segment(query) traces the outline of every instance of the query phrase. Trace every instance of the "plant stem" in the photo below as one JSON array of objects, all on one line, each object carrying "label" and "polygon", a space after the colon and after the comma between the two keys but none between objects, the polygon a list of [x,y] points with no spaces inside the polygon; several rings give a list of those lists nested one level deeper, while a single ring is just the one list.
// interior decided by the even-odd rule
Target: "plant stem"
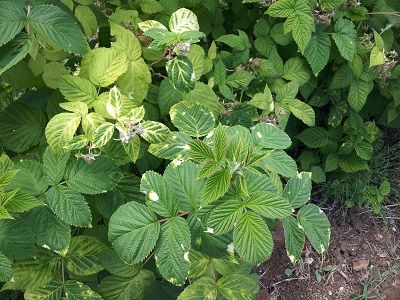
[{"label": "plant stem", "polygon": [[163,54],[162,57],[161,57],[157,60],[149,64],[149,67],[153,66],[153,65],[158,63],[165,59],[166,59],[166,55],[167,49],[165,49]]},{"label": "plant stem", "polygon": [[152,252],[144,262],[143,261],[142,267],[149,261],[154,254],[154,252]]},{"label": "plant stem", "polygon": [[65,297],[65,291],[64,287],[65,281],[64,263],[64,257],[62,257],[61,262],[62,282],[62,297]]},{"label": "plant stem", "polygon": [[[189,211],[185,212],[184,212],[177,215],[179,217],[187,215],[191,212]],[[166,221],[170,219],[171,218],[163,218],[165,219],[161,219],[157,221],[157,222],[161,223]]]}]

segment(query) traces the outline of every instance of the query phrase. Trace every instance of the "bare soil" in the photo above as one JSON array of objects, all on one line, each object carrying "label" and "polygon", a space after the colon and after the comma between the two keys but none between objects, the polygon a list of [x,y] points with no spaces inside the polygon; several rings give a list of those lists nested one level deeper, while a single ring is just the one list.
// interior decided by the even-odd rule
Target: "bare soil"
[{"label": "bare soil", "polygon": [[260,275],[260,290],[257,296],[257,300],[295,300],[299,299],[316,300],[375,299],[400,300],[400,207],[396,204],[387,211],[391,212],[385,220],[367,210],[356,207],[348,211],[337,210],[328,214],[332,225],[331,244],[328,252],[323,255],[316,253],[308,243],[305,248],[298,263],[294,267],[287,257],[282,227],[280,224],[273,234],[275,246],[271,258],[253,270]]}]

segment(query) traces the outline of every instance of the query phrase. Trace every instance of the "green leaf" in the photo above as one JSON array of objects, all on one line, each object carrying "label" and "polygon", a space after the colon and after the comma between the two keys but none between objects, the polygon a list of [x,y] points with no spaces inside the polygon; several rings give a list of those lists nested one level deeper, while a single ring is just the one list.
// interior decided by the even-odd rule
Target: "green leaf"
[{"label": "green leaf", "polygon": [[34,209],[29,212],[26,216],[26,218],[30,223],[34,232],[36,240],[35,239],[36,244],[43,246],[45,245],[52,250],[57,251],[64,251],[68,248],[70,241],[70,236],[71,232],[70,226],[63,221],[59,218],[46,206],[42,206]]},{"label": "green leaf", "polygon": [[207,226],[209,230],[213,232],[213,234],[220,235],[230,232],[233,228],[242,214],[243,214],[244,206],[241,201],[233,200],[229,200],[220,205],[214,209],[212,211],[207,221]]},{"label": "green leaf", "polygon": [[220,162],[221,160],[225,155],[227,147],[227,135],[222,125],[220,125],[215,129],[214,133],[213,142],[214,140],[215,156],[217,161]]},{"label": "green leaf", "polygon": [[21,31],[25,24],[26,20],[26,16],[24,13],[23,9],[19,6],[13,1],[3,1],[1,10],[0,11],[0,46],[4,45],[15,37]]},{"label": "green leaf", "polygon": [[[37,206],[45,205],[43,203],[32,196],[19,190],[15,190],[9,193],[13,193],[12,194],[10,198],[6,200],[2,199],[2,207],[9,211],[7,212],[18,213],[22,213],[28,211]],[[0,190],[0,194],[1,196],[1,192]]]},{"label": "green leaf", "polygon": [[290,110],[295,116],[301,120],[307,125],[311,127],[311,126],[315,126],[315,113],[312,107],[309,105],[297,99],[294,99],[288,103]]},{"label": "green leaf", "polygon": [[4,254],[0,253],[0,282],[4,282],[10,280],[12,276],[12,265],[11,260],[8,259]]},{"label": "green leaf", "polygon": [[296,6],[294,0],[282,0],[274,2],[270,5],[266,13],[271,16],[277,18],[285,18],[289,16],[295,12]]},{"label": "green leaf", "polygon": [[373,66],[382,65],[386,62],[386,58],[384,52],[377,47],[376,46],[372,48],[370,55],[370,62],[369,66],[370,68]]},{"label": "green leaf", "polygon": [[329,36],[321,30],[317,30],[317,32],[313,33],[310,41],[305,49],[304,54],[306,58],[312,69],[313,73],[317,76],[320,71],[322,71],[328,62],[329,58],[331,43]]},{"label": "green leaf", "polygon": [[323,11],[331,12],[332,11],[336,8],[337,8],[347,0],[320,0],[319,2],[321,7]]},{"label": "green leaf", "polygon": [[300,58],[290,58],[285,64],[283,68],[283,78],[295,82],[300,86],[306,83],[310,78],[310,74],[309,69],[305,61]]},{"label": "green leaf", "polygon": [[122,144],[124,149],[126,153],[133,162],[137,162],[136,161],[139,155],[140,147],[140,139],[137,135],[132,139],[127,143],[128,144],[124,143]]},{"label": "green leaf", "polygon": [[291,141],[289,136],[282,130],[271,124],[263,123],[259,123],[252,127],[251,131],[253,139],[255,145],[263,148],[276,149],[286,149],[291,145]]},{"label": "green leaf", "polygon": [[65,264],[69,272],[75,275],[84,276],[94,274],[104,269],[97,256],[96,255],[109,249],[96,238],[91,236],[79,235],[71,238],[71,242],[69,246],[67,254],[65,256]]},{"label": "green leaf", "polygon": [[169,23],[169,27],[171,31],[179,34],[186,31],[199,31],[199,26],[196,15],[194,13],[189,10],[185,8],[181,8],[172,14]]},{"label": "green leaf", "polygon": [[225,83],[226,77],[226,69],[225,64],[221,61],[223,60],[219,60],[215,66],[214,71],[214,76],[215,84],[220,85],[224,83]]},{"label": "green leaf", "polygon": [[311,148],[319,148],[324,146],[328,144],[330,140],[328,131],[325,128],[321,127],[310,127],[305,130],[298,135],[296,137],[301,141],[307,146]]},{"label": "green leaf", "polygon": [[40,143],[44,137],[44,127],[46,123],[46,116],[39,110],[30,108],[22,104],[14,102],[5,108],[0,114],[0,139],[6,148],[18,153],[26,151],[30,148]]},{"label": "green leaf", "polygon": [[272,255],[273,243],[272,237],[267,225],[264,222],[256,213],[247,211],[243,214],[239,220],[233,233],[233,240],[234,248],[239,255],[246,261],[255,265],[260,263],[266,260]]},{"label": "green leaf", "polygon": [[67,300],[87,299],[88,300],[102,300],[102,297],[101,297],[86,285],[77,281],[71,280],[69,280],[65,282],[64,287],[64,291],[66,299]]},{"label": "green leaf", "polygon": [[73,225],[79,227],[89,227],[91,224],[91,218],[92,220],[90,209],[83,196],[69,187],[65,186],[52,186],[48,191],[46,195],[47,202],[52,210],[60,219],[64,221],[68,224]]},{"label": "green leaf", "polygon": [[47,63],[44,67],[43,75],[42,76],[43,80],[48,87],[55,89],[57,88],[58,80],[62,77],[69,74],[69,72],[62,63],[54,61],[50,61],[52,62]]},{"label": "green leaf", "polygon": [[371,144],[367,142],[362,141],[358,141],[354,143],[354,148],[356,152],[362,159],[369,160],[372,158],[373,152],[373,148]]},{"label": "green leaf", "polygon": [[149,1],[144,1],[140,6],[143,12],[153,14],[151,13],[156,13],[164,10],[164,7],[159,3],[155,0],[147,0]]},{"label": "green leaf", "polygon": [[59,113],[52,118],[47,124],[45,132],[46,138],[50,147],[55,154],[61,154],[67,152],[66,146],[69,141],[73,138],[76,131],[81,121],[81,117],[74,113]]},{"label": "green leaf", "polygon": [[[85,133],[86,136],[91,140],[93,140],[94,131],[100,126],[107,121],[99,114],[95,112],[92,112],[82,117],[82,128]],[[97,111],[96,106],[95,109]]]},{"label": "green leaf", "polygon": [[150,295],[150,291],[154,288],[155,278],[154,274],[150,270],[142,269],[135,277],[126,278],[115,276],[109,276],[102,280],[99,288],[97,289],[100,295],[106,300],[124,300],[128,299],[133,300],[141,300],[145,298]]},{"label": "green leaf", "polygon": [[23,33],[19,33],[18,35],[13,38],[10,42],[0,47],[0,76],[5,71],[9,69],[15,65],[23,59],[30,51],[32,47],[33,35],[27,35]]},{"label": "green leaf", "polygon": [[184,92],[188,92],[194,89],[195,85],[194,76],[193,66],[191,62],[187,56],[177,55],[173,60],[169,61],[167,68],[168,73],[168,77],[175,89]]},{"label": "green leaf", "polygon": [[61,182],[64,176],[66,166],[70,155],[66,153],[62,155],[57,155],[49,148],[47,148],[44,154],[43,159],[43,170],[45,175],[44,178],[49,185],[55,185]]},{"label": "green leaf", "polygon": [[288,181],[286,185],[283,193],[283,197],[288,200],[292,208],[296,209],[302,206],[309,201],[311,193],[311,173],[307,172],[301,172],[297,176],[292,178]]},{"label": "green leaf", "polygon": [[109,239],[112,243],[117,254],[123,261],[129,264],[135,264],[144,260],[150,253],[156,244],[160,231],[160,225],[155,214],[145,206],[134,202],[130,202],[119,207],[110,219],[108,235]]},{"label": "green leaf", "polygon": [[149,208],[158,214],[165,217],[171,217],[175,216],[178,212],[179,206],[179,199],[175,199],[167,180],[159,174],[155,172],[150,170],[143,174],[140,187],[140,190],[146,194],[146,202]]},{"label": "green leaf", "polygon": [[72,102],[79,101],[84,103],[91,107],[94,100],[96,99],[97,95],[96,87],[88,80],[84,78],[72,75],[63,76],[57,80],[57,86],[63,95],[67,100]]},{"label": "green leaf", "polygon": [[351,85],[355,77],[355,76],[349,64],[344,64],[338,69],[334,75],[330,86],[329,89],[338,89],[345,88]]},{"label": "green leaf", "polygon": [[181,131],[189,135],[198,138],[207,135],[213,129],[215,124],[215,120],[212,114],[207,107],[198,104],[190,105],[184,102],[180,102],[172,107],[170,111],[171,120],[174,125]]},{"label": "green leaf", "polygon": [[221,277],[217,282],[217,287],[219,292],[227,299],[235,299],[250,300],[255,299],[258,288],[258,276],[255,274],[248,275],[238,274],[231,274]]},{"label": "green leaf", "polygon": [[299,259],[303,249],[305,241],[305,235],[303,229],[299,225],[296,219],[292,216],[288,216],[282,220],[284,231],[286,251],[289,258],[294,265],[298,259]]},{"label": "green leaf", "polygon": [[208,176],[204,189],[201,201],[202,207],[209,203],[217,199],[223,195],[228,189],[230,185],[230,181],[232,176],[228,169],[221,169],[212,174],[209,178]]},{"label": "green leaf", "polygon": [[148,150],[150,153],[160,158],[168,159],[172,160],[176,158],[181,159],[185,153],[183,151],[188,142],[192,140],[188,135],[181,132],[172,132],[167,140],[159,144],[151,144]]},{"label": "green leaf", "polygon": [[285,46],[289,44],[293,41],[292,35],[289,33],[285,33],[284,30],[284,23],[278,23],[272,27],[270,33],[270,35],[274,40],[277,44]]},{"label": "green leaf", "polygon": [[181,293],[177,299],[178,300],[201,300],[205,299],[208,300],[212,300],[216,299],[218,294],[217,289],[214,282],[212,278],[208,277],[202,277],[194,282],[194,283],[185,288],[185,290]]},{"label": "green leaf", "polygon": [[198,179],[197,175],[199,167],[195,163],[188,161],[178,164],[170,163],[167,167],[164,173],[164,178],[169,184],[174,195],[175,195],[175,199],[179,199],[179,209],[183,211],[191,211],[198,208],[200,205],[201,192],[203,188],[205,183],[205,179]]},{"label": "green leaf", "polygon": [[317,183],[321,183],[326,182],[326,175],[322,167],[318,166],[312,166],[310,169],[310,170],[312,173],[312,174],[311,178],[313,182]]},{"label": "green leaf", "polygon": [[[304,53],[306,47],[310,41],[312,32],[315,32],[314,20],[309,13],[305,13],[301,11],[296,9],[295,13],[290,14],[284,24],[284,32],[286,33],[291,32],[294,40],[300,49],[301,53]],[[297,2],[296,5],[297,7]]]},{"label": "green leaf", "polygon": [[123,51],[111,48],[98,48],[91,51],[90,58],[90,62],[88,67],[88,71],[90,80],[94,85],[99,86],[105,87],[113,83],[124,73],[128,70],[127,57]]},{"label": "green leaf", "polygon": [[122,105],[123,105],[120,92],[115,85],[110,91],[109,93],[109,97],[107,102],[106,107],[108,114],[114,118],[112,119],[117,119],[119,118],[122,111]]},{"label": "green leaf", "polygon": [[133,277],[139,273],[141,269],[141,264],[129,265],[123,262],[117,255],[113,249],[96,254],[104,268],[112,274],[117,276],[130,278]]},{"label": "green leaf", "polygon": [[141,137],[148,141],[150,143],[154,143],[156,144],[164,142],[169,136],[170,134],[170,130],[163,124],[159,122],[150,121],[146,121],[141,124],[143,128],[142,127],[143,132],[141,133]]},{"label": "green leaf", "polygon": [[328,219],[321,209],[314,205],[309,204],[304,206],[298,211],[297,216],[299,224],[302,226],[307,237],[317,252],[321,253],[328,250],[330,239],[330,224]]},{"label": "green leaf", "polygon": [[82,117],[88,114],[88,108],[86,104],[78,101],[79,102],[72,102],[74,103],[69,102],[59,103],[59,105],[61,108],[73,113],[74,113],[79,116]]},{"label": "green leaf", "polygon": [[282,219],[291,214],[292,209],[288,201],[281,196],[277,194],[268,192],[260,191],[261,192],[250,193],[248,198],[246,197],[243,202],[246,208],[248,208],[261,215],[267,218],[274,219]]},{"label": "green leaf", "polygon": [[[18,173],[18,170],[12,170],[4,172],[4,174],[3,175],[0,168],[0,189],[2,189],[8,185],[16,174]],[[5,157],[5,154],[2,154],[2,156],[4,155]],[[2,164],[1,162],[0,166]]]},{"label": "green leaf", "polygon": [[4,289],[22,290],[29,289],[33,289],[47,284],[54,278],[54,274],[59,262],[57,256],[47,250],[41,249],[38,252],[38,257],[34,259],[24,260],[20,260],[13,263],[13,280],[5,284]]},{"label": "green leaf", "polygon": [[215,159],[214,155],[211,148],[207,144],[200,140],[193,140],[188,143],[189,149],[185,151],[187,154],[192,160],[200,162],[206,160],[210,160],[214,161]]},{"label": "green leaf", "polygon": [[267,156],[260,160],[257,164],[258,165],[265,169],[283,175],[281,176],[290,177],[296,176],[297,172],[297,166],[294,160],[282,150],[275,150],[267,152]]},{"label": "green leaf", "polygon": [[35,255],[36,249],[34,244],[35,238],[32,231],[31,224],[29,224],[23,219],[19,219],[15,220],[0,220],[0,252],[6,256],[10,259],[27,259]]},{"label": "green leaf", "polygon": [[179,91],[175,89],[170,80],[170,79],[166,78],[161,82],[159,90],[158,102],[160,107],[160,111],[162,116],[168,115],[171,107],[182,100],[182,93]]},{"label": "green leaf", "polygon": [[32,8],[27,18],[27,23],[49,39],[62,49],[70,52],[82,55],[86,54],[89,49],[87,42],[78,25],[67,13],[57,6],[47,5],[37,6]]},{"label": "green leaf", "polygon": [[103,146],[113,137],[114,131],[114,124],[107,122],[103,124],[95,130],[93,137],[93,141],[92,146],[96,148],[99,148]]},{"label": "green leaf", "polygon": [[334,27],[335,31],[336,32],[331,35],[336,44],[342,57],[349,61],[352,61],[356,53],[357,47],[357,33],[352,22],[348,20],[340,18],[341,19],[337,20]]},{"label": "green leaf", "polygon": [[250,83],[255,77],[251,74],[250,73],[245,71],[246,70],[239,70],[235,72],[227,77],[225,83],[234,88],[236,88],[247,87]]},{"label": "green leaf", "polygon": [[55,279],[51,281],[47,284],[47,285],[33,289],[26,290],[24,297],[27,299],[42,300],[46,300],[59,299],[62,297],[63,287],[62,282]]},{"label": "green leaf", "polygon": [[211,111],[214,117],[219,115],[222,111],[218,96],[214,92],[212,88],[204,83],[200,82],[196,82],[195,89],[191,91],[185,95],[185,100],[189,102],[205,106]]},{"label": "green leaf", "polygon": [[132,98],[140,102],[146,98],[149,87],[151,83],[151,74],[148,66],[142,58],[138,58],[140,59],[130,61],[128,62],[127,71],[125,72],[118,78],[117,83],[118,87],[126,92],[131,95]]},{"label": "green leaf", "polygon": [[110,23],[111,31],[111,35],[116,37],[118,41],[112,43],[112,48],[124,51],[128,59],[132,61],[139,59],[141,57],[142,51],[140,43],[137,37],[133,33],[133,32],[115,23]]},{"label": "green leaf", "polygon": [[74,12],[77,19],[78,19],[82,26],[84,30],[85,35],[91,37],[96,33],[98,26],[97,20],[95,15],[91,9],[91,8],[86,6],[78,5],[76,7]]},{"label": "green leaf", "polygon": [[372,81],[368,82],[358,79],[354,81],[353,81],[350,87],[349,93],[348,100],[350,107],[354,109],[358,113],[363,107],[366,102],[368,96],[371,92],[374,85]]},{"label": "green leaf", "polygon": [[19,189],[24,192],[28,194],[33,196],[37,196],[42,194],[47,190],[48,185],[43,176],[43,166],[39,162],[31,160],[23,160],[14,166],[14,168],[19,170],[18,172],[18,176],[13,177],[12,181],[7,185],[8,189]]},{"label": "green leaf", "polygon": [[339,167],[343,169],[344,171],[349,173],[364,170],[369,170],[369,167],[367,161],[358,156],[356,152],[352,152],[352,153],[343,157],[339,160]]},{"label": "green leaf", "polygon": [[125,173],[120,181],[117,186],[107,193],[103,193],[95,196],[97,210],[105,217],[109,219],[116,209],[127,202],[134,201],[141,203],[145,202],[145,196],[140,190],[140,178],[130,173]]},{"label": "green leaf", "polygon": [[156,260],[157,266],[161,274],[166,280],[175,285],[181,285],[185,282],[188,275],[189,267],[189,253],[191,237],[190,234],[189,227],[185,219],[178,217],[173,217],[164,223],[161,227],[160,237],[158,241],[154,252],[154,256]]},{"label": "green leaf", "polygon": [[122,175],[118,166],[112,159],[103,156],[99,156],[90,164],[86,163],[83,159],[78,159],[68,165],[65,176],[68,187],[80,193],[89,194],[97,194],[105,192],[114,188],[120,180]]}]

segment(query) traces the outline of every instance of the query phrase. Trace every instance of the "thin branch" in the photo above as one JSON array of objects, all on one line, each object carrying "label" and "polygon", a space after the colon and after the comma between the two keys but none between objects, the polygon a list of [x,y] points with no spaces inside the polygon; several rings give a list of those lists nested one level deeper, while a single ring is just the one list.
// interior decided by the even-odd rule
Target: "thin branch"
[{"label": "thin branch", "polygon": [[[189,211],[181,213],[180,212],[177,216],[179,217],[187,215],[191,212]],[[165,219],[161,219],[157,221],[157,222],[161,223],[169,220],[171,218],[163,218]]]},{"label": "thin branch", "polygon": [[154,254],[154,252],[152,252],[144,262],[143,261],[142,267],[149,261]]}]

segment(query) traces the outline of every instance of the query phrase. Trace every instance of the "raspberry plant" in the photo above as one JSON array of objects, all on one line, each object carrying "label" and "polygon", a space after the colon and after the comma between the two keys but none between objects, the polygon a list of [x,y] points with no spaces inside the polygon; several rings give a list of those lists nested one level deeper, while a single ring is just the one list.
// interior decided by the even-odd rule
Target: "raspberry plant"
[{"label": "raspberry plant", "polygon": [[[309,203],[312,181],[321,182],[337,171],[356,172],[367,168],[380,132],[376,123],[397,127],[399,85],[397,60],[399,15],[396,1],[387,0],[358,2],[341,0],[216,1],[114,0],[108,1],[76,0],[0,0],[0,77],[1,83],[0,142],[3,152],[0,158],[0,266],[1,296],[7,298],[19,293],[26,299],[253,299],[258,289],[258,279],[251,269],[269,258],[274,247],[271,232],[279,221],[283,224],[287,253],[293,264],[300,257],[306,237],[320,254],[329,248],[330,228],[327,216],[315,205]],[[378,96],[384,105],[374,105]]]}]

